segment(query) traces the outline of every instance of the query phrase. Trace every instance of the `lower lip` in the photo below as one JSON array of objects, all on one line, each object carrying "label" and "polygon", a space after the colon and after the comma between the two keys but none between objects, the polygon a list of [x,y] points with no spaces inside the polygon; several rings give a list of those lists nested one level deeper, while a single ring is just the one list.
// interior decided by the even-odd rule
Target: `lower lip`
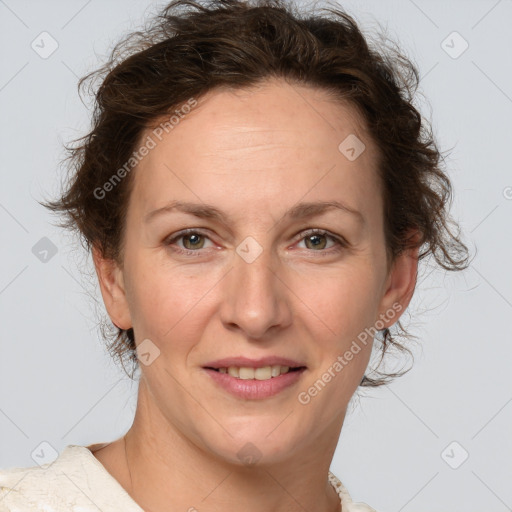
[{"label": "lower lip", "polygon": [[248,379],[246,380],[233,377],[231,375],[210,369],[204,368],[205,371],[210,375],[212,379],[224,389],[237,397],[245,399],[264,399],[275,395],[298,382],[306,368],[282,374],[280,376],[265,380]]}]

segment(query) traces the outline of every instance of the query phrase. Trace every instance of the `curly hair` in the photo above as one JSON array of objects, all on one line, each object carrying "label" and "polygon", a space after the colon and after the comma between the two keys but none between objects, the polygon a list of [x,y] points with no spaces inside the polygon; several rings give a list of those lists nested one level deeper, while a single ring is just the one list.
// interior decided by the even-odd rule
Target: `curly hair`
[{"label": "curly hair", "polygon": [[[112,178],[112,169],[121,169],[132,156],[144,130],[163,117],[175,112],[192,97],[197,98],[217,88],[243,89],[256,85],[270,78],[284,79],[291,83],[312,86],[327,92],[331,97],[355,108],[365,121],[368,132],[378,147],[380,156],[378,171],[383,188],[384,226],[388,263],[405,250],[419,247],[419,260],[431,254],[442,268],[453,272],[468,267],[468,250],[457,234],[450,232],[449,208],[452,198],[452,185],[441,165],[443,160],[429,125],[413,104],[419,83],[417,68],[395,44],[383,37],[377,49],[372,47],[355,22],[340,6],[323,8],[323,13],[301,12],[288,0],[211,0],[207,2],[174,0],[147,22],[143,30],[130,33],[116,44],[104,65],[80,79],[78,86],[79,95],[87,83],[95,100],[91,131],[67,147],[68,178],[58,200],[40,203],[63,217],[60,226],[76,231],[87,252],[96,247],[103,256],[122,264],[123,240],[127,206],[133,184],[133,173],[129,173],[99,201],[97,191]],[[133,329],[123,330],[111,324],[110,333],[103,331],[111,356],[117,356],[122,364],[126,358],[138,367]],[[392,346],[402,353],[411,351],[386,328],[382,332],[380,365],[387,350]],[[374,368],[375,378],[364,376],[359,386],[380,386],[407,372],[381,373]],[[413,338],[398,320],[396,337]],[[420,236],[412,239],[410,228],[418,230]]]}]

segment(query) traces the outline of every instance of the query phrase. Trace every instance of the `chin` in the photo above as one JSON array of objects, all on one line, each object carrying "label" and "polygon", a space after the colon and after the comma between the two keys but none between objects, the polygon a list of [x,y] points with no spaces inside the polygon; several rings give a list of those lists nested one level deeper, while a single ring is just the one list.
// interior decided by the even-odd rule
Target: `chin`
[{"label": "chin", "polygon": [[[226,427],[233,437],[227,434],[221,439],[205,441],[209,449],[218,457],[233,465],[252,467],[268,466],[283,462],[297,448],[298,442],[283,426],[276,428],[281,420],[272,422],[272,427],[268,428],[268,421],[262,423],[253,422],[249,428],[236,431]],[[268,435],[272,430],[276,430],[274,434]]]}]

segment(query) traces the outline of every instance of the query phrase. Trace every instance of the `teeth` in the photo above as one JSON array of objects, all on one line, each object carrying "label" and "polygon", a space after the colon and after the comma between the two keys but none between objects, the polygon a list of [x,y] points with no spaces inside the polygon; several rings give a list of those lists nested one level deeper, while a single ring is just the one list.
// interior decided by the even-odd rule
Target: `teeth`
[{"label": "teeth", "polygon": [[272,365],[259,368],[241,367],[236,367],[220,368],[217,370],[221,373],[226,373],[233,377],[245,380],[253,379],[260,380],[267,380],[289,372],[290,366]]},{"label": "teeth", "polygon": [[235,367],[229,367],[228,370],[229,375],[233,377],[239,377],[239,368]]}]

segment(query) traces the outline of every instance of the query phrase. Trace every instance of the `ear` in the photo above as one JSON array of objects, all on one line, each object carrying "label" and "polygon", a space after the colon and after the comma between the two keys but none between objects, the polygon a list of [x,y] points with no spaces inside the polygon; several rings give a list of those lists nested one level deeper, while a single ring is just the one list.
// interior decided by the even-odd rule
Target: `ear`
[{"label": "ear", "polygon": [[99,282],[100,288],[104,303],[110,318],[114,325],[125,330],[132,327],[132,323],[125,291],[123,272],[114,260],[104,258],[95,246],[92,250],[92,256]]},{"label": "ear", "polygon": [[[397,257],[389,272],[384,289],[385,291],[379,307],[380,317],[385,327],[382,328],[388,328],[396,322],[409,305],[415,290],[417,278],[419,246],[405,251]],[[412,236],[414,243],[418,242],[420,232],[416,229],[409,232],[409,236]]]}]

